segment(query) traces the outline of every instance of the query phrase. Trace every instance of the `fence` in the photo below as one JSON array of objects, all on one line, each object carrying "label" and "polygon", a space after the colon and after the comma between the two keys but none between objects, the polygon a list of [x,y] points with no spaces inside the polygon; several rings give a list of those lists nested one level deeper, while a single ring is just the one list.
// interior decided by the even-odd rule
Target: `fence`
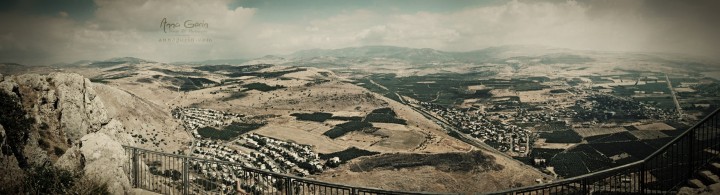
[{"label": "fence", "polygon": [[130,159],[124,168],[134,187],[164,194],[330,194],[353,195],[396,194],[428,194],[430,193],[392,191],[370,188],[365,188],[335,184],[283,174],[275,173],[248,167],[238,163],[197,158],[188,156],[163,153],[129,146],[124,146],[126,154]]},{"label": "fence", "polygon": [[644,159],[636,162],[606,170],[566,179],[547,184],[511,189],[504,191],[492,193],[493,194],[614,194],[622,193],[627,194],[675,194],[678,188],[709,162],[720,155],[720,132],[718,128],[718,109],[708,116]]},{"label": "fence", "polygon": [[[428,194],[430,193],[392,191],[335,184],[261,170],[244,166],[239,163],[220,161],[156,152],[133,147],[125,146],[126,152],[131,158],[125,169],[134,186],[163,194],[234,194],[239,192],[249,194],[345,194],[349,195],[366,194]],[[720,155],[720,133],[717,126],[719,109],[714,112],[643,160],[606,170],[557,181],[552,183],[512,189],[491,193],[492,194],[616,194],[620,193],[661,194],[675,193],[679,186],[685,183],[695,172]]]}]

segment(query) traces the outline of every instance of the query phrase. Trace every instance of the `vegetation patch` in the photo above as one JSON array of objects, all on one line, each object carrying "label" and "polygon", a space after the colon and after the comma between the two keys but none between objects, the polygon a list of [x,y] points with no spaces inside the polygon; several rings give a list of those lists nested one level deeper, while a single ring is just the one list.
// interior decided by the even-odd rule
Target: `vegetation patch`
[{"label": "vegetation patch", "polygon": [[220,71],[234,73],[252,72],[260,70],[274,66],[270,64],[257,64],[255,65],[245,65],[241,66],[225,65],[207,65],[195,67],[193,67],[194,69],[199,70],[211,72],[216,72]]},{"label": "vegetation patch", "polygon": [[24,192],[31,194],[100,194],[105,195],[109,193],[107,184],[101,184],[96,180],[82,178],[83,174],[81,173],[75,173],[48,165],[34,167],[28,170],[24,183]]},{"label": "vegetation patch", "polygon": [[125,78],[130,77],[137,75],[137,73],[119,73],[121,74],[107,75],[101,76],[88,79],[92,82],[99,83],[106,83],[110,82],[107,80],[113,80]]},{"label": "vegetation patch", "polygon": [[232,100],[239,99],[243,98],[247,96],[247,94],[243,92],[231,92],[230,96],[222,98],[221,100],[224,101],[228,101]]},{"label": "vegetation patch", "polygon": [[142,83],[153,83],[153,79],[147,78],[140,78],[136,80],[137,82]]},{"label": "vegetation patch", "polygon": [[385,154],[368,158],[354,164],[350,166],[350,170],[354,172],[360,172],[371,171],[376,169],[381,170],[392,170],[406,168],[411,168],[425,166],[430,166],[434,167],[438,170],[446,172],[478,172],[502,170],[504,167],[495,163],[493,157],[487,156],[478,151],[474,151],[467,153],[452,153],[430,154]]},{"label": "vegetation patch", "polygon": [[90,64],[89,65],[89,66],[101,68],[105,68],[114,66],[124,64],[129,62],[125,61],[106,61],[104,62],[94,62]]},{"label": "vegetation patch", "polygon": [[[24,155],[24,147],[29,137],[30,130],[35,121],[33,118],[26,117],[27,113],[21,108],[20,101],[16,96],[13,96],[3,91],[0,91],[0,117],[0,125],[2,125],[6,133],[4,142],[0,146],[3,155],[14,155],[18,162],[20,167],[23,168],[29,167],[27,161]],[[16,87],[13,91],[19,90]]]},{"label": "vegetation patch", "polygon": [[164,81],[168,81],[174,85],[180,87],[179,90],[184,91],[188,91],[197,90],[205,88],[214,86],[218,84],[217,82],[205,78],[189,77],[184,77],[178,76],[176,77],[162,77],[163,82]]},{"label": "vegetation patch", "polygon": [[351,121],[360,121],[364,118],[363,117],[357,116],[333,116],[328,119],[334,120]]},{"label": "vegetation patch", "polygon": [[321,159],[327,160],[334,157],[338,157],[342,163],[347,162],[353,159],[364,156],[370,156],[378,154],[381,154],[378,152],[371,151],[360,149],[355,147],[351,147],[341,151],[325,154],[318,154]]},{"label": "vegetation patch", "polygon": [[366,129],[371,128],[373,127],[371,123],[363,121],[350,121],[338,125],[322,134],[326,136],[333,139],[340,137],[350,132],[354,131],[358,131]]},{"label": "vegetation patch", "polygon": [[125,66],[123,67],[114,68],[106,71],[119,72],[123,72],[133,70],[136,68],[132,66]]},{"label": "vegetation patch", "polygon": [[554,89],[549,91],[551,92],[549,93],[556,94],[561,94],[568,93],[568,91],[564,89]]},{"label": "vegetation patch", "polygon": [[595,61],[594,59],[589,57],[570,54],[551,54],[549,55],[545,55],[541,57],[540,62],[540,63],[545,64],[581,64]]},{"label": "vegetation patch", "polygon": [[332,117],[332,114],[330,113],[319,112],[316,112],[312,113],[294,113],[290,115],[293,116],[297,119],[296,120],[312,121],[317,122],[323,122]]},{"label": "vegetation patch", "polygon": [[262,83],[250,83],[242,86],[247,89],[242,90],[244,91],[255,90],[265,92],[271,91],[284,88],[286,87],[281,85],[270,86],[266,84]]},{"label": "vegetation patch", "polygon": [[296,69],[278,71],[270,72],[238,72],[226,74],[224,75],[231,77],[253,76],[259,77],[262,78],[275,78],[280,77],[286,74],[297,72],[307,71],[306,70],[305,68],[294,68]]},{"label": "vegetation patch", "polygon": [[405,125],[407,124],[406,120],[397,118],[396,114],[392,109],[388,108],[381,108],[379,109],[374,110],[369,114],[367,115],[364,121],[367,122],[389,123],[392,123]]},{"label": "vegetation patch", "polygon": [[168,75],[177,76],[201,76],[204,75],[200,72],[195,72],[177,71],[166,69],[156,68],[152,68],[148,70],[150,70],[160,72]]},{"label": "vegetation patch", "polygon": [[257,124],[241,123],[235,122],[228,126],[227,126],[221,130],[211,127],[204,127],[198,129],[198,134],[204,138],[214,139],[227,140],[231,140],[238,136],[251,131],[260,128],[266,124]]}]

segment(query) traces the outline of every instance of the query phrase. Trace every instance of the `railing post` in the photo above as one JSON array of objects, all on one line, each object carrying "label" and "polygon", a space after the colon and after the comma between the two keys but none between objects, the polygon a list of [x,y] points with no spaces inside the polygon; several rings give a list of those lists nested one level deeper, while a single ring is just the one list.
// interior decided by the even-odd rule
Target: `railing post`
[{"label": "railing post", "polygon": [[189,164],[188,159],[187,157],[183,157],[183,173],[182,171],[183,179],[183,194],[189,194],[189,170],[188,172]]},{"label": "railing post", "polygon": [[292,182],[293,182],[292,178],[288,177],[287,176],[285,181],[286,185],[286,195],[292,195],[293,193],[293,189]]},{"label": "railing post", "polygon": [[355,189],[353,186],[352,190],[351,195],[358,195],[358,191],[356,187]]},{"label": "railing post", "polygon": [[689,152],[688,153],[689,157],[688,158],[688,173],[687,178],[677,178],[680,179],[687,179],[691,178],[694,171],[694,150],[693,152],[694,146],[695,132],[695,128],[691,128],[689,131],[688,136],[689,141],[688,148]]},{"label": "railing post", "polygon": [[141,188],[139,184],[139,162],[137,148],[132,148],[132,168],[133,184],[135,188]]},{"label": "railing post", "polygon": [[645,191],[646,185],[645,187],[646,177],[646,161],[642,162],[640,168],[639,186],[639,190],[640,194],[645,194],[646,189]]}]

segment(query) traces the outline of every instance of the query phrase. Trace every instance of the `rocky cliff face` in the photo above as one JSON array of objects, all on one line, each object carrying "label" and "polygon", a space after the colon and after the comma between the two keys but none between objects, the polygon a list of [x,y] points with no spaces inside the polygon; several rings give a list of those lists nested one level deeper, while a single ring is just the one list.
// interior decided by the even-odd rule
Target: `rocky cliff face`
[{"label": "rocky cliff face", "polygon": [[[29,166],[37,166],[49,162],[58,167],[74,171],[82,171],[86,177],[91,177],[99,181],[107,182],[112,194],[123,194],[130,190],[129,181],[121,168],[128,160],[121,145],[135,145],[135,140],[123,131],[124,127],[118,120],[109,117],[104,105],[94,90],[90,81],[77,74],[54,73],[49,75],[41,75],[31,74],[15,76],[0,77],[0,93],[4,93],[7,97],[3,109],[9,109],[17,104],[26,116],[16,116],[27,120],[27,126],[21,128],[13,120],[6,117],[0,118],[0,139],[2,143],[3,154],[0,159],[3,164],[0,168],[0,172],[15,174],[21,174],[20,168],[25,168]],[[16,152],[6,152],[16,148]]]}]

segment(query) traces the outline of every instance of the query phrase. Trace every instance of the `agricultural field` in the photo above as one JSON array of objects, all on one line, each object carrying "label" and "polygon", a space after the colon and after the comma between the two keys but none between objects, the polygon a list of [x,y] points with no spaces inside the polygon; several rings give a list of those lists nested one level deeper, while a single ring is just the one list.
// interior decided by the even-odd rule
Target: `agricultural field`
[{"label": "agricultural field", "polygon": [[638,130],[643,131],[670,131],[675,130],[677,129],[665,123],[660,122],[656,122],[654,123],[647,124],[641,125],[634,125],[633,127]]},{"label": "agricultural field", "polygon": [[628,130],[623,127],[597,127],[593,128],[574,128],[573,130],[578,133],[581,137],[585,138],[600,135],[611,134],[615,133],[624,132]]},{"label": "agricultural field", "polygon": [[664,138],[666,137],[670,137],[666,134],[662,133],[662,131],[643,130],[643,131],[637,130],[639,131],[630,131],[631,134],[641,140],[656,139]]}]

